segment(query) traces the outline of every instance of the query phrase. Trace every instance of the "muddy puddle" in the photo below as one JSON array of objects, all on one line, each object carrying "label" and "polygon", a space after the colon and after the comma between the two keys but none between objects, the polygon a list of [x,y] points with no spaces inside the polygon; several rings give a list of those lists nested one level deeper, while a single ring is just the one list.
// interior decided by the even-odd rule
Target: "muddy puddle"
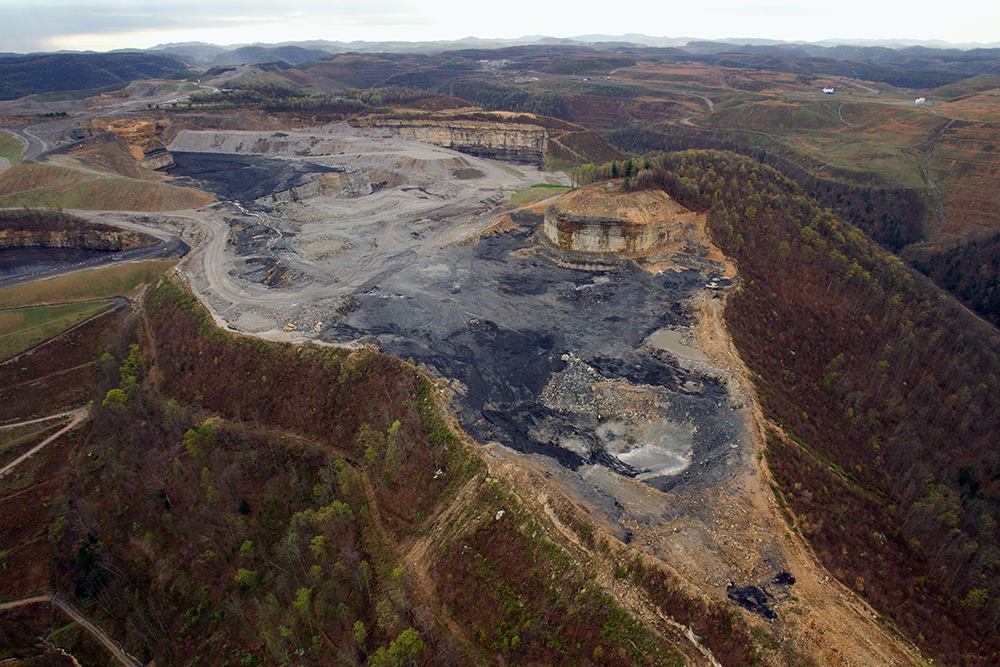
[{"label": "muddy puddle", "polygon": [[700,350],[685,344],[682,340],[685,336],[684,332],[666,329],[655,332],[648,340],[648,344],[657,349],[667,351],[687,359],[698,361],[709,361],[708,357]]}]

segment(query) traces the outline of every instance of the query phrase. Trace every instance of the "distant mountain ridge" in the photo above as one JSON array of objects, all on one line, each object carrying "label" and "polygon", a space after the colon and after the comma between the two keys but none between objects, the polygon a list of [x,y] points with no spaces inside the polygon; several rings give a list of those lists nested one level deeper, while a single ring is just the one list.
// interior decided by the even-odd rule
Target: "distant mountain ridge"
[{"label": "distant mountain ridge", "polygon": [[534,36],[510,40],[488,40],[471,37],[445,42],[339,42],[319,40],[273,44],[253,44],[228,47],[198,42],[163,44],[137,52],[0,55],[0,99],[14,99],[41,92],[88,91],[123,85],[135,79],[159,78],[181,71],[205,72],[214,68],[269,63],[302,70],[301,83],[316,77],[329,80],[335,87],[403,86],[433,90],[480,69],[477,60],[510,60],[509,67],[527,71],[562,72],[589,71],[597,61],[688,61],[733,68],[748,68],[800,73],[807,76],[858,77],[908,89],[929,89],[952,84],[969,77],[981,75],[1000,76],[1000,48],[941,48],[919,45],[901,47],[791,43],[763,43],[765,39],[738,43],[680,38],[649,38],[631,33],[609,41],[581,41],[604,39],[604,35],[589,35],[571,40]]},{"label": "distant mountain ridge", "polygon": [[[458,40],[429,42],[343,42],[318,40],[272,44],[237,45],[230,48],[204,43],[160,44],[148,50],[161,53],[171,53],[196,60],[204,66],[238,65],[280,60],[296,65],[347,52],[372,53],[439,53],[453,51],[501,51],[519,47],[562,46],[587,46],[599,51],[624,51],[639,57],[645,55],[685,60],[684,53],[693,56],[717,56],[725,54],[803,58],[820,58],[841,61],[864,61],[881,66],[912,70],[923,70],[972,75],[1000,73],[1000,43],[964,48],[939,42],[903,44],[902,40],[885,40],[874,44],[840,43],[777,42],[769,40],[700,40],[692,38],[651,37],[639,34],[615,36],[594,34],[570,38],[555,38],[536,35],[512,39],[483,39],[469,37]],[[805,72],[811,68],[794,67]]]},{"label": "distant mountain ridge", "polygon": [[688,43],[683,49],[695,55],[743,54],[748,55],[780,55],[805,58],[827,58],[840,61],[850,60],[863,61],[885,66],[910,70],[944,71],[971,75],[1000,73],[1000,48],[979,48],[964,50],[956,48],[936,48],[918,45],[896,48],[881,46],[854,46],[848,45],[824,46],[811,44],[736,45],[724,42],[700,41]]},{"label": "distant mountain ridge", "polygon": [[184,57],[167,53],[160,54],[141,51],[124,53],[68,53],[6,56],[0,56],[0,100],[10,100],[41,92],[58,92],[74,90],[92,90],[119,85],[123,86],[134,80],[163,77],[169,74],[190,69],[195,64]]}]

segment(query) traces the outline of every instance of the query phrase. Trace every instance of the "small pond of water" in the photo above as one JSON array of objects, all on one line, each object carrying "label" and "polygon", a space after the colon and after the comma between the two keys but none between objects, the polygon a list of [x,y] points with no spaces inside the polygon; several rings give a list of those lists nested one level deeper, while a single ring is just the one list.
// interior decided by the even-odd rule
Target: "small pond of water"
[{"label": "small pond of water", "polygon": [[688,346],[681,342],[683,332],[667,329],[661,329],[653,334],[648,340],[648,343],[655,348],[668,351],[682,358],[699,361],[708,361],[708,357],[699,349]]}]

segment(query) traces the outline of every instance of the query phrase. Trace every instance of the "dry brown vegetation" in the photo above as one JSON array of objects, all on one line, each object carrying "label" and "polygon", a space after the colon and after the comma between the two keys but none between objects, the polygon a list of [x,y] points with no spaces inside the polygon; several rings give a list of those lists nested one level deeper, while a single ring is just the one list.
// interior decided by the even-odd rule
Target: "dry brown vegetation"
[{"label": "dry brown vegetation", "polygon": [[[147,315],[105,331],[96,380],[98,401],[92,426],[45,451],[4,494],[5,513],[28,541],[10,562],[37,574],[11,579],[0,595],[14,597],[45,590],[54,575],[59,594],[71,598],[134,655],[160,663],[238,660],[247,664],[279,664],[293,657],[310,665],[342,660],[390,665],[507,662],[542,664],[682,664],[670,641],[688,641],[675,631],[668,642],[619,606],[583,561],[574,561],[541,521],[498,481],[486,479],[486,466],[451,435],[435,406],[433,386],[408,365],[371,351],[277,345],[221,333],[188,293],[165,281],[147,297]],[[723,665],[759,664],[772,640],[750,630],[737,612],[720,607],[705,615],[702,601],[655,567],[636,561],[614,576],[636,578],[665,613],[696,627]],[[572,542],[606,554],[606,563],[616,562],[612,547],[566,505],[557,505],[561,523],[573,530]]]},{"label": "dry brown vegetation", "polygon": [[993,443],[998,429],[995,384],[1000,372],[996,362],[1000,341],[995,330],[982,324],[849,226],[843,224],[771,170],[724,153],[688,152],[664,156],[666,171],[635,179],[664,186],[674,197],[690,206],[709,208],[713,239],[739,262],[743,286],[727,305],[726,320],[737,346],[752,370],[763,407],[775,426],[768,440],[768,457],[783,499],[802,534],[812,542],[821,561],[839,579],[893,619],[906,634],[949,665],[990,665],[1000,654],[996,632],[1000,616],[1000,595],[996,577],[1000,508],[1000,459]]},{"label": "dry brown vegetation", "polygon": [[91,397],[94,375],[93,366],[98,356],[97,351],[101,346],[106,347],[112,339],[117,325],[113,314],[106,314],[50,341],[40,347],[0,364],[0,422],[9,423],[48,415],[85,404]]},{"label": "dry brown vegetation", "polygon": [[948,128],[936,143],[928,166],[944,197],[946,217],[938,247],[943,248],[951,243],[989,235],[1000,230],[1000,156],[994,150],[1000,130],[1000,123],[994,122],[967,123],[959,122]]},{"label": "dry brown vegetation", "polygon": [[18,164],[0,174],[0,207],[10,208],[31,207],[75,208],[89,210],[121,210],[158,211],[187,209],[205,205],[213,201],[210,196],[196,189],[121,177],[104,177],[70,168],[38,164]]}]

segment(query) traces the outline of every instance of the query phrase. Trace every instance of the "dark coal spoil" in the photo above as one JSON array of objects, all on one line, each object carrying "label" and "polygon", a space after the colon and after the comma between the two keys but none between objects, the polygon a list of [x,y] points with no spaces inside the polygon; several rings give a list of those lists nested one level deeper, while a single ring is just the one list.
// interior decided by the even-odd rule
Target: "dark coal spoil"
[{"label": "dark coal spoil", "polygon": [[207,190],[221,199],[248,202],[279,192],[303,185],[312,180],[311,175],[319,173],[342,173],[345,169],[303,161],[295,161],[247,155],[212,153],[172,152],[174,164],[168,171],[176,180],[176,184],[183,186],[186,182],[193,187]]},{"label": "dark coal spoil", "polygon": [[[424,262],[415,257],[392,258],[391,266],[353,295],[358,305],[323,333],[326,340],[343,343],[371,334],[386,353],[412,359],[454,382],[457,415],[464,430],[480,442],[497,442],[525,453],[543,455],[574,471],[583,465],[601,465],[631,478],[642,474],[645,482],[663,491],[695,483],[714,483],[730,473],[746,431],[718,381],[683,368],[667,354],[643,347],[643,341],[655,330],[689,324],[680,303],[711,280],[692,270],[654,275],[639,271],[608,273],[567,269],[522,250],[531,243],[524,232],[484,238],[475,246],[452,246],[446,254]],[[583,410],[554,410],[544,404],[541,395],[554,376],[567,370],[569,354],[592,367],[596,381],[622,381],[647,387],[662,398],[666,419],[691,432],[691,462],[683,471],[653,477],[606,450],[595,434],[602,423],[619,416]]]},{"label": "dark coal spoil", "polygon": [[773,598],[765,589],[755,586],[749,586],[739,587],[731,584],[727,589],[727,595],[729,599],[744,608],[769,620],[776,620],[777,616],[774,611],[770,608]]},{"label": "dark coal spoil", "polygon": [[9,277],[43,271],[66,264],[75,264],[95,259],[112,257],[117,251],[94,250],[82,248],[59,248],[20,247],[0,250],[0,277]]},{"label": "dark coal spoil", "polygon": [[777,585],[781,585],[790,586],[796,583],[795,577],[790,573],[786,571],[782,571],[777,574],[772,581]]},{"label": "dark coal spoil", "polygon": [[[770,581],[756,585],[738,586],[732,582],[727,588],[727,595],[729,599],[752,612],[773,621],[777,616],[771,607],[776,602],[786,600],[791,597],[791,588],[796,582],[795,577],[787,571],[781,569]],[[771,557],[764,559],[771,562]]]},{"label": "dark coal spoil", "polygon": [[590,365],[607,377],[624,379],[635,384],[662,386],[674,391],[679,391],[681,383],[686,379],[688,374],[671,361],[662,361],[647,353],[638,353],[630,358],[619,358],[597,357],[589,360]]}]

